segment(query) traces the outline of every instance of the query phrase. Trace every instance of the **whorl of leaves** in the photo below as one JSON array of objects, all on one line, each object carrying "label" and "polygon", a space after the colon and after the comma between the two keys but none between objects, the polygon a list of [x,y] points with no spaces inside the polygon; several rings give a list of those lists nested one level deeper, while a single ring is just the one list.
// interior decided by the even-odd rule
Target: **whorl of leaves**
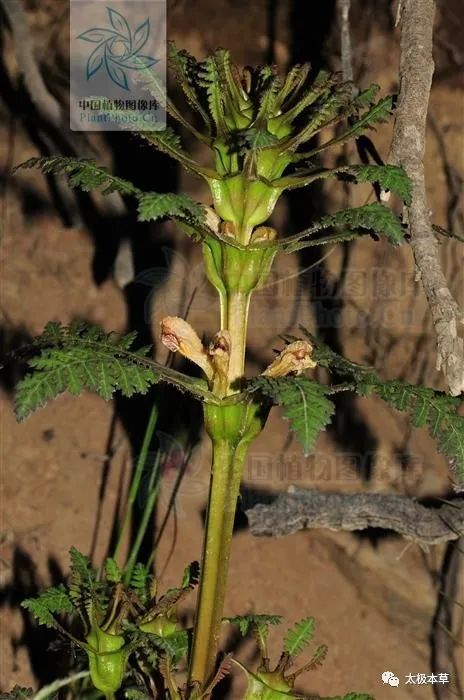
[{"label": "whorl of leaves", "polygon": [[271,378],[261,376],[249,381],[248,390],[253,391],[258,391],[281,407],[285,418],[290,421],[290,428],[297,436],[302,446],[305,456],[309,455],[314,447],[318,435],[328,424],[334,411],[334,404],[327,396],[326,388],[315,380],[311,380],[305,377],[293,377]]}]

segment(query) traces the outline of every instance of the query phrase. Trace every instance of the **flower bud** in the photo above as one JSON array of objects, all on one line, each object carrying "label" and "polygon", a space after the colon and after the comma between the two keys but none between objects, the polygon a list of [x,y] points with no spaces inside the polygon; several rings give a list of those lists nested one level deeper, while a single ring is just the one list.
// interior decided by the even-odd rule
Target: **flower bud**
[{"label": "flower bud", "polygon": [[211,359],[211,363],[213,367],[213,391],[218,395],[226,395],[228,384],[228,376],[231,346],[231,337],[229,331],[225,330],[220,330],[214,337],[209,346],[208,353]]},{"label": "flower bud", "polygon": [[201,367],[208,379],[212,379],[213,370],[210,359],[199,337],[193,328],[184,320],[178,317],[166,317],[160,322],[161,330],[161,341],[171,352],[175,352],[179,351],[182,355]]},{"label": "flower bud", "polygon": [[212,207],[204,205],[203,204],[203,208],[205,213],[205,221],[208,228],[209,228],[216,234],[218,233],[221,222],[221,220]]},{"label": "flower bud", "polygon": [[266,369],[262,374],[266,376],[274,378],[283,377],[292,374],[301,374],[305,369],[316,367],[316,362],[312,359],[311,355],[313,348],[309,342],[305,341],[294,341],[286,346],[283,351],[279,353],[275,359]]},{"label": "flower bud", "polygon": [[258,226],[253,232],[250,239],[250,244],[269,242],[274,241],[277,237],[277,232],[274,228],[266,226]]},{"label": "flower bud", "polygon": [[222,221],[219,227],[219,231],[224,237],[235,238],[236,231],[236,227],[234,223],[229,221]]}]

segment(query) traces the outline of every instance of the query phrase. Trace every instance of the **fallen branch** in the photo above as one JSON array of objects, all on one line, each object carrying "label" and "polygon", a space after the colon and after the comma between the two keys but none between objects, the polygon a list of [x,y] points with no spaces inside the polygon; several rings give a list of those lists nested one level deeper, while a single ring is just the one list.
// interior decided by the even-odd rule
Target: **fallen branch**
[{"label": "fallen branch", "polygon": [[464,343],[457,330],[463,321],[463,315],[451,293],[441,267],[439,246],[433,231],[426,199],[423,159],[425,143],[427,112],[434,65],[432,55],[435,0],[404,0],[401,6],[401,34],[400,89],[389,162],[403,166],[412,181],[412,202],[409,208],[409,222],[412,248],[418,273],[426,295],[437,337],[437,369],[442,370],[451,394],[458,395],[464,391]]},{"label": "fallen branch", "polygon": [[246,511],[252,534],[256,536],[284,536],[303,529],[326,528],[333,530],[355,531],[372,527],[386,529],[402,535],[407,539],[424,546],[443,543],[455,539],[464,534],[464,500],[459,498],[449,501],[438,507],[426,507],[405,496],[384,494],[343,494],[300,489],[290,493],[280,494],[272,504],[258,504]]}]

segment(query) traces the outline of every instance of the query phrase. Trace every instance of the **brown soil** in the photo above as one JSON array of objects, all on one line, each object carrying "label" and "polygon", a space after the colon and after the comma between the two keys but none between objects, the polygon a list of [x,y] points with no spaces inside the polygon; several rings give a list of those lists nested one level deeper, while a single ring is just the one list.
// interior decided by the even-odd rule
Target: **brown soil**
[{"label": "brown soil", "polygon": [[[310,613],[317,618],[317,639],[330,646],[325,667],[302,679],[300,690],[328,695],[356,690],[374,693],[377,700],[434,698],[432,685],[404,686],[407,673],[430,673],[430,632],[437,599],[437,577],[444,552],[440,546],[426,553],[398,538],[382,538],[376,544],[352,534],[312,531],[277,540],[256,540],[243,528],[234,538],[226,611],[230,615],[254,611],[281,614],[289,624]],[[0,587],[5,591],[30,592],[67,569],[70,544],[89,552],[103,469],[109,463],[109,476],[95,560],[105,552],[121,478],[127,480],[131,450],[120,421],[112,438],[113,456],[106,459],[113,407],[93,396],[61,397],[20,425],[14,419],[10,391],[2,392],[2,521],[0,531]],[[111,279],[97,286],[92,277],[93,244],[84,227],[65,228],[54,208],[46,182],[39,174],[27,171],[8,182],[2,222],[2,325],[7,345],[39,333],[50,318],[67,323],[77,316],[103,325],[106,330],[123,331],[128,321],[124,294]],[[360,453],[370,452],[368,437],[375,439],[372,479],[364,484],[352,467],[353,449],[341,446],[326,432],[318,439],[316,454],[305,460],[294,441],[288,442],[286,425],[274,410],[267,427],[252,448],[245,475],[245,506],[248,489],[275,491],[294,485],[346,491],[368,490],[443,497],[450,491],[447,465],[424,430],[411,431],[405,419],[372,399],[355,403],[367,440],[360,436]],[[433,332],[409,248],[393,249],[385,243],[366,240],[351,245],[339,338],[345,354],[355,360],[373,363],[382,375],[442,387],[436,370]],[[169,36],[199,56],[220,45],[230,48],[238,63],[261,63],[268,47],[265,0],[252,3],[202,0],[194,3],[170,2]],[[297,275],[297,259],[279,259],[272,287],[258,293],[250,323],[250,373],[260,370],[272,356],[279,331],[296,332],[300,323],[314,330],[315,319]],[[203,439],[195,448],[177,498],[177,518],[171,517],[156,556],[163,587],[177,582],[185,564],[200,555],[203,510],[207,498],[208,446]],[[450,59],[440,55],[444,77],[434,85],[430,110],[445,143],[447,164],[459,172],[462,167],[462,98]],[[3,606],[0,679],[1,689],[36,683],[27,644],[33,634],[12,598]],[[58,77],[67,51],[66,2],[28,3],[39,58]],[[198,253],[167,228],[163,234],[177,251],[169,280],[157,296],[150,318],[155,334],[161,315],[181,313],[178,282],[186,283],[185,299],[198,283]],[[397,38],[374,23],[370,33],[355,39],[367,56],[362,76],[363,86],[375,80],[387,91],[396,85]],[[442,152],[434,132],[430,130],[425,165],[435,223],[448,227],[447,210],[450,201]],[[38,154],[20,123],[4,121],[1,127],[1,168]],[[194,300],[189,320],[198,329],[215,332],[217,324],[212,295],[204,286]],[[442,245],[444,266],[456,293],[462,290],[459,243],[447,240]],[[279,4],[275,51],[278,62],[288,60],[290,35],[288,16],[290,3]],[[158,518],[164,517],[176,472],[169,469],[163,482]],[[338,278],[342,261],[340,249],[325,260],[330,279]],[[375,135],[377,150],[386,158],[390,134],[388,125]],[[391,669],[403,682],[398,690],[381,684],[381,673]],[[201,199],[207,194],[184,174],[179,185]],[[43,204],[25,213],[25,190]],[[360,188],[351,196],[352,205],[364,202],[369,190]],[[348,205],[331,187],[327,192],[331,203]],[[6,41],[7,65],[14,71],[13,47]],[[239,657],[250,660],[250,646],[242,647]],[[295,298],[299,307],[287,328]],[[231,697],[238,697],[239,677]],[[340,426],[351,417],[341,413]],[[96,139],[104,158],[109,154]]]}]

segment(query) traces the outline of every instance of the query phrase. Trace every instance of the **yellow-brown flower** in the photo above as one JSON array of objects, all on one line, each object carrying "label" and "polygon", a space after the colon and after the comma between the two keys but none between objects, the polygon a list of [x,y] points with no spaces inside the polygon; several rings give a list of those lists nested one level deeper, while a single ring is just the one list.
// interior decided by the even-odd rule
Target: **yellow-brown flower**
[{"label": "yellow-brown flower", "polygon": [[311,355],[313,348],[309,342],[299,340],[291,343],[286,346],[283,351],[279,353],[275,359],[266,369],[262,374],[269,377],[276,378],[286,376],[290,374],[301,374],[304,370],[316,367],[316,362],[312,359]]},{"label": "yellow-brown flower", "polygon": [[166,317],[160,322],[161,330],[161,341],[171,352],[179,352],[184,356],[202,368],[209,380],[213,378],[213,367],[207,351],[194,329],[184,320],[178,317]]}]

